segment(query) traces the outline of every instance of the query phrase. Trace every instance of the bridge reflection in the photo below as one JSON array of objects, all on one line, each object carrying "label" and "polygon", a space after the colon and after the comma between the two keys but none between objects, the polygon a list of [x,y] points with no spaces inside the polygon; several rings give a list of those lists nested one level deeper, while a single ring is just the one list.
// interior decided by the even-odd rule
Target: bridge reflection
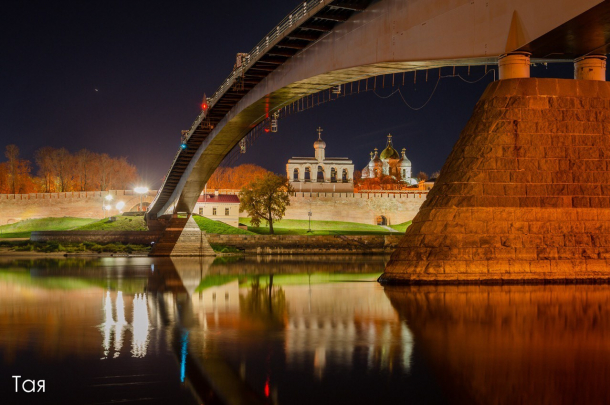
[{"label": "bridge reflection", "polygon": [[[355,362],[364,357],[370,371],[399,369],[408,372],[413,341],[409,331],[385,298],[382,288],[374,282],[384,268],[385,258],[357,259],[347,257],[322,260],[318,257],[301,257],[294,259],[260,258],[232,261],[204,258],[175,258],[155,261],[155,273],[149,277],[148,292],[156,292],[166,323],[177,325],[172,336],[174,350],[186,363],[188,372],[189,361],[200,378],[215,386],[225,385],[228,389],[215,395],[228,396],[248,398],[248,402],[276,402],[278,385],[269,375],[253,375],[249,370],[249,356],[268,345],[268,335],[273,334],[280,336],[283,353],[279,355],[288,370],[310,369],[315,378],[322,379],[326,369],[349,371]],[[184,356],[184,343],[188,339],[189,354]],[[370,295],[371,284],[378,289],[376,294]],[[268,355],[272,356],[275,349],[267,347]]]},{"label": "bridge reflection", "polygon": [[198,258],[134,258],[55,260],[0,260],[0,347],[4,356],[17,356],[33,347],[48,348],[39,357],[59,361],[76,355],[84,358],[94,356],[106,363],[143,360],[148,362],[158,356],[163,341],[171,350],[177,363],[181,382],[192,390],[200,403],[276,403],[280,391],[290,389],[278,382],[283,378],[277,371],[263,366],[260,356],[282,364],[279,368],[291,373],[301,373],[304,369],[312,381],[324,381],[329,370],[349,370],[364,361],[368,370],[409,370],[412,347],[412,336],[375,281],[384,268],[386,258],[381,257],[359,258],[336,256],[330,259],[318,257],[274,258],[222,259]]}]

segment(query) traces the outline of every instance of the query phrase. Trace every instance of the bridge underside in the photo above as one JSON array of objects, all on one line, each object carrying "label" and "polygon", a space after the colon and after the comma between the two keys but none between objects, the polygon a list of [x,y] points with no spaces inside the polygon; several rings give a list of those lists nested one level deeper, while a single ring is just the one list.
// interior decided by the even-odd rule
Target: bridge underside
[{"label": "bridge underside", "polygon": [[189,132],[187,149],[179,152],[163,186],[149,210],[149,218],[180,211],[191,212],[204,185],[218,166],[244,136],[273,113],[304,97],[341,84],[353,82],[379,75],[449,66],[495,64],[499,55],[518,50],[531,52],[534,61],[566,61],[590,53],[605,53],[610,42],[610,2],[597,0],[562,1],[560,5],[550,0],[499,0],[477,1],[422,0],[418,1],[383,0],[375,2],[342,0],[319,5],[292,27],[271,42],[267,48],[251,60],[237,79],[227,85],[215,96],[208,112],[199,116]]}]

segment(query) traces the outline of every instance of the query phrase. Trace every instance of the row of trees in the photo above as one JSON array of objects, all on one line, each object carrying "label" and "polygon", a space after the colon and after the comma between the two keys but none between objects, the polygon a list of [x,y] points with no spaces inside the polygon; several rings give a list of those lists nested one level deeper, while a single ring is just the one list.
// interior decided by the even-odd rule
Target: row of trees
[{"label": "row of trees", "polygon": [[123,157],[113,158],[106,154],[99,154],[83,149],[75,154],[70,153],[67,149],[46,147],[38,149],[35,153],[35,163],[38,169],[35,176],[32,172],[32,162],[20,157],[19,148],[15,145],[8,145],[5,149],[6,162],[0,163],[0,193],[18,193],[87,191],[131,188],[138,178],[137,169]]},{"label": "row of trees", "polygon": [[271,172],[259,166],[252,164],[243,164],[232,168],[230,167],[221,167],[217,168],[207,183],[207,189],[240,189],[252,182],[265,176]]}]

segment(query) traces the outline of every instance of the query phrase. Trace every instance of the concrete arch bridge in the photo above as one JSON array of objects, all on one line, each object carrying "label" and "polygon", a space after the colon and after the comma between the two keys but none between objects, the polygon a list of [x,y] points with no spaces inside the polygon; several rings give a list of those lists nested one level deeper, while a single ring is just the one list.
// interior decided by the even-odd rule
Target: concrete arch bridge
[{"label": "concrete arch bridge", "polygon": [[529,77],[530,62],[556,62],[577,61],[575,70],[578,78],[592,78],[605,80],[605,58],[610,40],[610,0],[311,0],[301,4],[247,54],[239,54],[234,69],[211,98],[202,104],[202,110],[190,128],[183,136],[183,148],[179,149],[162,186],[148,210],[147,219],[150,228],[165,226],[163,219],[179,212],[191,212],[204,185],[221,162],[238,144],[242,139],[262,122],[296,101],[324,90],[376,76],[451,66],[500,64],[500,79]]},{"label": "concrete arch bridge", "polygon": [[[257,126],[302,98],[345,84],[395,73],[463,65],[499,65],[499,81],[488,86],[427,199],[401,241],[380,281],[418,283],[604,278],[610,280],[610,181],[610,133],[605,122],[610,108],[610,86],[605,83],[608,46],[610,42],[610,0],[312,0],[301,4],[247,54],[239,54],[234,70],[210,99],[203,102],[201,112],[187,132],[162,186],[151,205],[146,218],[150,228],[165,226],[164,235],[151,255],[214,254],[194,222],[175,214],[191,212],[206,182],[224,158]],[[569,62],[575,63],[575,80],[529,79],[530,62]],[[559,218],[569,218],[569,227]]]}]

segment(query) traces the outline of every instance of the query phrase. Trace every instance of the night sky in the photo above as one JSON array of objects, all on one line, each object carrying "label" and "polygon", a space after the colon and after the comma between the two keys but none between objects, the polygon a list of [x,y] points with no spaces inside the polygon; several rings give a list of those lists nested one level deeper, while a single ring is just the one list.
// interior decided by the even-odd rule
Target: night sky
[{"label": "night sky", "polygon": [[[247,52],[300,2],[291,0],[175,1],[131,1],[125,2],[4,2],[0,23],[0,148],[12,142],[18,145],[24,158],[32,160],[34,151],[42,146],[65,147],[73,153],[83,148],[113,156],[126,156],[136,167],[149,188],[158,188],[179,146],[181,130],[189,128],[197,115],[203,94],[211,95],[230,72],[237,52]],[[421,170],[430,173],[440,169],[469,117],[476,102],[493,76],[489,74],[476,84],[468,84],[458,78],[442,78],[429,104],[419,111],[410,110],[397,95],[383,100],[392,90],[384,89],[341,99],[280,120],[278,133],[262,135],[249,151],[234,164],[254,163],[284,175],[286,160],[293,156],[312,156],[317,127],[321,125],[329,157],[350,157],[360,170],[368,161],[368,154],[374,147],[385,148],[385,136],[392,132],[396,149],[406,148],[415,174]],[[430,73],[426,83],[424,71],[418,74],[417,83],[413,85],[413,73],[408,73],[402,92],[411,106],[420,107],[430,96],[438,78],[437,70]],[[532,76],[572,77],[573,68],[571,64],[532,68]],[[484,67],[472,67],[469,76],[466,67],[457,71],[467,80],[475,80],[484,75]]]}]

